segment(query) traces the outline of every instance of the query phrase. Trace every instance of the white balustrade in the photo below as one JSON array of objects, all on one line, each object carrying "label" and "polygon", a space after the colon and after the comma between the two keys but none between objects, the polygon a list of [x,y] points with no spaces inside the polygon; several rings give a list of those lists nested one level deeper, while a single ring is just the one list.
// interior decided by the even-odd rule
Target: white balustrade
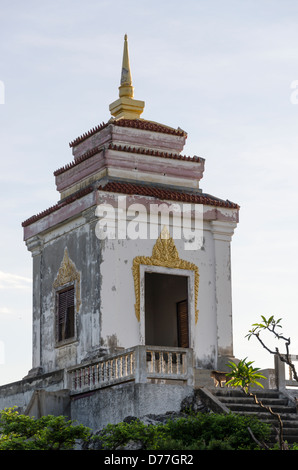
[{"label": "white balustrade", "polygon": [[153,379],[171,380],[181,380],[190,384],[193,380],[192,349],[172,348],[152,346],[136,346],[136,347],[124,350],[123,352],[101,358],[98,361],[68,369],[68,386],[73,393],[79,393],[104,387],[111,386],[133,380],[138,383],[150,381]]},{"label": "white balustrade", "polygon": [[148,376],[152,376],[168,378],[181,378],[187,375],[188,370],[187,365],[187,350],[183,350],[179,348],[175,349],[169,349],[167,348],[159,349],[147,347],[147,368]]},{"label": "white balustrade", "polygon": [[70,380],[70,384],[69,385],[72,391],[84,391],[84,390],[100,388],[132,379],[134,375],[134,368],[135,354],[133,350],[120,355],[118,354],[114,356],[101,359],[97,362],[75,368],[71,368],[68,372]]}]

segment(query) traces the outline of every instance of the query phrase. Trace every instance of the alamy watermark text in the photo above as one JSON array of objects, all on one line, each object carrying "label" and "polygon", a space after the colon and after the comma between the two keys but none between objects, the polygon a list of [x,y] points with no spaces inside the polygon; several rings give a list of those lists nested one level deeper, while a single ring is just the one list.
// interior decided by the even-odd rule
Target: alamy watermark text
[{"label": "alamy watermark text", "polygon": [[126,196],[118,196],[117,206],[103,203],[98,205],[95,213],[99,220],[96,225],[95,233],[98,238],[102,240],[107,239],[117,239],[121,240],[126,239],[134,240],[139,239],[157,239],[162,228],[165,226],[173,233],[171,235],[173,239],[182,239],[186,250],[196,250],[201,248],[203,241],[203,205],[199,204],[150,204],[146,206],[142,204],[135,203],[128,205]]}]

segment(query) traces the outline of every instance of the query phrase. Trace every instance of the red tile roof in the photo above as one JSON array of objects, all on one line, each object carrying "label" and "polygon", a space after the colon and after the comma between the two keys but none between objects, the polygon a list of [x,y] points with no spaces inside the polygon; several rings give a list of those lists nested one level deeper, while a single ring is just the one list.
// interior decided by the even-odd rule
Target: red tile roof
[{"label": "red tile roof", "polygon": [[99,131],[103,129],[109,125],[109,121],[108,123],[104,123],[100,124],[78,137],[71,142],[69,144],[70,147],[73,147],[78,144],[82,142],[89,137],[93,135]]},{"label": "red tile roof", "polygon": [[140,119],[118,119],[120,120],[115,120],[112,124],[123,127],[136,128],[144,130],[174,135],[187,137],[187,133],[181,129],[175,129],[171,127],[151,121],[148,121]]},{"label": "red tile roof", "polygon": [[[157,151],[159,150],[146,149],[134,147],[113,144],[109,144],[108,149],[125,152],[140,154],[164,158],[194,162],[198,162],[199,163],[204,160],[202,157],[194,156],[192,157],[179,154]],[[97,146],[89,150],[75,160],[60,168],[54,171],[54,176],[59,175],[73,167],[88,159],[101,151],[103,147]]]},{"label": "red tile roof", "polygon": [[92,149],[89,150],[75,160],[58,169],[54,172],[54,176],[55,176],[59,175],[73,167],[90,158],[101,151],[102,147],[97,146]]},{"label": "red tile roof", "polygon": [[239,209],[239,205],[228,200],[223,200],[207,194],[201,193],[201,194],[182,191],[146,185],[142,185],[130,183],[118,182],[109,182],[103,187],[99,186],[98,190],[131,195],[141,195],[150,197],[154,197],[161,200],[168,200],[187,203],[202,204],[220,207]]},{"label": "red tile roof", "polygon": [[165,152],[160,151],[151,149],[147,149],[134,147],[120,145],[110,144],[108,148],[113,150],[124,151],[128,152],[159,157],[164,158],[168,158],[172,159],[189,161],[194,162],[200,162],[205,159],[195,156],[193,157],[183,155]]},{"label": "red tile roof", "polygon": [[87,132],[73,140],[73,141],[69,143],[69,146],[72,147],[82,142],[89,137],[108,126],[110,124],[117,126],[130,128],[134,128],[156,132],[181,136],[187,137],[187,133],[180,129],[176,129],[160,124],[150,121],[139,119],[125,119],[124,118],[117,120],[112,120],[106,123],[103,123],[93,128]]},{"label": "red tile roof", "polygon": [[[139,195],[157,198],[160,200],[168,200],[187,203],[202,204],[212,206],[239,209],[239,205],[227,200],[223,200],[207,194],[198,194],[153,186],[121,182],[109,182],[103,187],[99,185],[98,190],[103,191],[131,195]],[[24,227],[28,226],[65,206],[90,193],[95,189],[92,185],[58,202],[56,205],[55,205],[45,210],[38,214],[31,217],[23,222],[22,225]]]},{"label": "red tile roof", "polygon": [[36,215],[34,215],[23,222],[22,225],[24,227],[28,226],[37,221],[54,212],[80,198],[92,192],[95,189],[91,186],[88,187],[83,189],[75,194],[68,197],[49,208]]}]

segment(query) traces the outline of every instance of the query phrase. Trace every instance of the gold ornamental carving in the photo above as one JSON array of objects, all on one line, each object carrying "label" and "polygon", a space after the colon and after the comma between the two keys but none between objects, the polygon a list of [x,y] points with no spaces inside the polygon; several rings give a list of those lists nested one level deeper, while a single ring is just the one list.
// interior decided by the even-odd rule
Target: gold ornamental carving
[{"label": "gold ornamental carving", "polygon": [[198,300],[199,276],[198,268],[195,264],[179,258],[179,254],[174,242],[169,233],[167,227],[164,227],[153,248],[151,257],[142,256],[138,256],[133,259],[133,264],[132,268],[134,281],[136,304],[135,302],[135,313],[139,322],[140,320],[140,265],[144,265],[159,266],[169,268],[175,268],[194,271],[195,304],[195,323],[197,323],[198,317],[198,311],[197,304]]},{"label": "gold ornamental carving", "polygon": [[64,255],[62,262],[59,269],[58,274],[54,282],[53,287],[55,289],[57,289],[67,285],[67,284],[71,283],[75,284],[76,306],[76,311],[78,312],[81,304],[80,289],[80,274],[77,270],[74,264],[69,257],[67,248],[65,248]]}]

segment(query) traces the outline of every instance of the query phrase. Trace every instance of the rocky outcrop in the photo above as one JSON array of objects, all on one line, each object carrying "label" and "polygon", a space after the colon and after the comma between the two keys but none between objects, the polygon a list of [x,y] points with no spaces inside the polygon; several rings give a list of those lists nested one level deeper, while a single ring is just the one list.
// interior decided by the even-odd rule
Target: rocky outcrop
[{"label": "rocky outcrop", "polygon": [[[140,418],[133,416],[128,416],[122,421],[125,423],[131,423],[134,421],[139,421],[148,426],[162,425],[167,423],[169,420],[173,420],[188,416],[191,413],[206,412],[210,412],[209,408],[205,404],[196,393],[194,393],[182,400],[180,410],[179,412],[173,411],[169,411],[163,414],[148,414]],[[93,434],[96,438],[89,441],[85,447],[91,450],[99,450],[103,449],[100,437],[104,430],[100,430]],[[136,440],[138,441],[130,441],[124,446],[120,446],[117,450],[143,450],[143,442]]]}]

